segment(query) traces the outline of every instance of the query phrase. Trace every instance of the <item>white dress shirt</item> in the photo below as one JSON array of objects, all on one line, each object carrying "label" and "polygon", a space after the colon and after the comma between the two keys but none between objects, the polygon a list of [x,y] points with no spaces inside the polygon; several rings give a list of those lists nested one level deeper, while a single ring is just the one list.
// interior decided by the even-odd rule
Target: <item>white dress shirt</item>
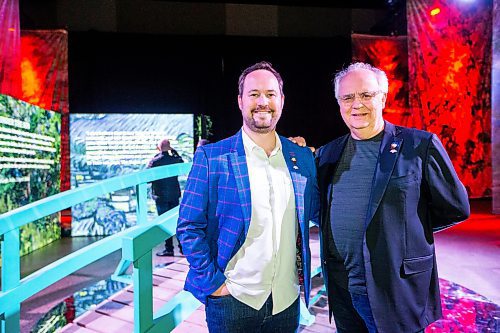
[{"label": "white dress shirt", "polygon": [[294,192],[290,174],[284,158],[280,139],[276,133],[276,145],[269,157],[263,149],[254,143],[250,137],[242,129],[242,134],[247,163],[251,195],[251,219],[246,239],[241,248],[229,262],[225,271],[227,289],[231,295],[240,301],[257,310],[261,308],[271,293],[273,298],[273,315],[287,309],[297,299],[300,289],[298,282],[296,263],[296,253],[297,223]]}]

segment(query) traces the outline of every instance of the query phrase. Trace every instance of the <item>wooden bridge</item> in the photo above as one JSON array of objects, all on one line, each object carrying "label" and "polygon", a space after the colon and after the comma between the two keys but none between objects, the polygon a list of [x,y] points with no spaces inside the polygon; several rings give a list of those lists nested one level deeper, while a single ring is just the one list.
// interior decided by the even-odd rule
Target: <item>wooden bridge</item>
[{"label": "wooden bridge", "polygon": [[[107,333],[117,333],[134,332],[134,287],[132,285],[120,291],[78,318],[72,323],[65,326],[60,332],[69,333],[94,333],[98,332]],[[182,291],[188,268],[187,259],[180,257],[176,257],[173,262],[153,271],[153,312],[156,312],[178,294]],[[309,311],[315,315],[314,323],[308,326],[301,324],[300,332],[334,332],[334,324],[329,324],[327,316],[326,299],[321,293],[322,285],[320,277],[315,279],[315,286],[312,293],[315,304],[311,305]],[[206,326],[204,305],[200,304],[198,308],[172,331],[178,333],[184,332],[189,333],[204,333],[208,331]],[[313,233],[311,242],[312,258],[312,267],[319,267],[319,245],[317,237],[317,233]]]}]

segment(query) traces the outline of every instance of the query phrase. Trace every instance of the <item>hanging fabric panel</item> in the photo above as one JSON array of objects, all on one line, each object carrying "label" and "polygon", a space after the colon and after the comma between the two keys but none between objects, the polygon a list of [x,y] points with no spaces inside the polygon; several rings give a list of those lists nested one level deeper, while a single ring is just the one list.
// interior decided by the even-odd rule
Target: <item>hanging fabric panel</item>
[{"label": "hanging fabric panel", "polygon": [[0,94],[10,95],[17,98],[21,98],[21,79],[20,56],[20,34],[19,11],[19,5],[18,0],[0,0]]},{"label": "hanging fabric panel", "polygon": [[408,105],[408,63],[407,40],[406,36],[377,36],[357,34],[352,34],[352,54],[353,62],[364,62],[372,65],[385,71],[388,77],[389,83],[389,91],[387,97],[386,106],[384,110],[384,118],[389,121],[397,125],[410,126],[412,123]]},{"label": "hanging fabric panel", "polygon": [[445,146],[461,179],[467,187],[470,197],[490,197],[491,191],[491,68],[492,2],[487,0],[468,2],[436,0],[411,0],[407,2],[408,32],[410,108],[414,127],[423,129],[437,134]]}]

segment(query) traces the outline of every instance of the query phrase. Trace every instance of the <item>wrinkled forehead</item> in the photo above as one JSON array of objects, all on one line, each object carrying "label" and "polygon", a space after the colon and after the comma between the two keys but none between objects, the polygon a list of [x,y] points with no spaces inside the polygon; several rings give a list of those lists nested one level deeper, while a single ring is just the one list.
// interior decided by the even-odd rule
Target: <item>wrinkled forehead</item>
[{"label": "wrinkled forehead", "polygon": [[357,69],[350,72],[340,80],[339,85],[339,94],[340,96],[348,94],[379,90],[379,85],[375,73],[369,70],[365,69]]}]

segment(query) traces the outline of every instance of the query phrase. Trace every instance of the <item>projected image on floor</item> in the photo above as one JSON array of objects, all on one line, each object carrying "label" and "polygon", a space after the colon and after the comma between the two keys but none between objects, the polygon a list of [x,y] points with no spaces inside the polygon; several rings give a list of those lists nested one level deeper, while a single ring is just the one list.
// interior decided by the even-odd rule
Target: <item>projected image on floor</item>
[{"label": "projected image on floor", "polygon": [[[158,142],[164,138],[168,138],[172,146],[181,156],[185,162],[191,162],[193,154],[193,115],[187,114],[72,114],[70,118],[71,182],[72,188],[88,185],[102,180],[126,174],[144,169],[150,160],[158,151],[156,147]],[[111,235],[136,224],[136,200],[135,189],[129,188],[104,197],[97,198],[72,207],[72,236],[82,236]],[[154,200],[148,199],[148,213],[151,217],[156,215]],[[186,177],[178,177],[182,189]]]},{"label": "projected image on floor", "polygon": [[[59,113],[49,111],[6,95],[0,95],[0,214],[58,193],[60,189],[60,139],[61,117]],[[20,230],[21,236],[21,256],[52,242],[60,237],[59,214],[55,214],[24,226]]]}]

